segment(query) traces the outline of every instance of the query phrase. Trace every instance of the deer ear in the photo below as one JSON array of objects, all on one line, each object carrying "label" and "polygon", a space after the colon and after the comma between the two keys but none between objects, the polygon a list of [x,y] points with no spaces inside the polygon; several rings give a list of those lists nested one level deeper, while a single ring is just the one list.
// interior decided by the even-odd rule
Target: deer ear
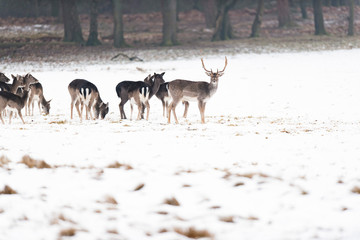
[{"label": "deer ear", "polygon": [[12,73],[11,76],[13,79],[17,79],[16,78]]},{"label": "deer ear", "polygon": [[109,101],[106,105],[106,107],[109,107]]},{"label": "deer ear", "polygon": [[211,76],[211,73],[209,72],[205,72],[206,75]]},{"label": "deer ear", "polygon": [[53,100],[51,98],[47,103],[49,103]]},{"label": "deer ear", "polygon": [[164,76],[165,72],[163,72],[162,74],[161,72],[161,76]]}]

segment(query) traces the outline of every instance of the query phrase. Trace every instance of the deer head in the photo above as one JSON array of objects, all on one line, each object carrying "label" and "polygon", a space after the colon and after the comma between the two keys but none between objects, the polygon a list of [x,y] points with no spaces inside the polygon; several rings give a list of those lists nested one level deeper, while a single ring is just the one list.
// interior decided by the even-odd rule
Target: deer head
[{"label": "deer head", "polygon": [[219,77],[221,77],[224,73],[225,70],[227,66],[227,57],[225,57],[225,65],[223,69],[224,70],[219,71],[218,68],[216,72],[213,72],[212,69],[210,71],[206,69],[205,64],[204,66],[203,58],[201,58],[202,65],[205,71],[205,75],[206,74],[211,77],[211,82],[217,82]]}]

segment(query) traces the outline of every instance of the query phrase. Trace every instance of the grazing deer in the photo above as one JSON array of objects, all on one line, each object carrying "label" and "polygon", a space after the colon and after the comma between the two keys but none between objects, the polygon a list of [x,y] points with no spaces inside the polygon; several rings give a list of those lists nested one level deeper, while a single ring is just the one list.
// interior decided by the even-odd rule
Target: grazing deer
[{"label": "grazing deer", "polygon": [[219,77],[223,75],[225,70],[227,66],[227,59],[225,56],[225,65],[222,71],[213,72],[211,69],[210,71],[206,69],[204,64],[203,59],[201,59],[202,65],[207,75],[210,76],[210,83],[201,81],[202,82],[197,82],[185,80],[176,80],[169,82],[168,87],[169,95],[172,99],[172,101],[169,105],[168,112],[168,123],[170,123],[171,115],[172,110],[176,123],[179,123],[175,111],[177,104],[181,101],[193,101],[198,102],[198,106],[200,111],[201,119],[201,123],[205,124],[205,115],[204,117],[205,107],[207,102],[217,90]]},{"label": "grazing deer", "polygon": [[[17,112],[23,123],[24,124],[26,123],[25,122],[22,116],[21,111],[25,104],[28,97],[30,85],[39,82],[29,74],[28,73],[25,77],[19,76],[17,76],[18,79],[25,84],[23,96],[19,96],[14,93],[5,91],[1,91],[0,94],[0,112],[2,112],[7,108],[11,111],[9,117],[9,124],[11,124],[11,120],[13,112],[13,111],[17,111]],[[2,117],[2,114],[0,114],[0,118],[3,124],[5,124],[5,123]]]},{"label": "grazing deer", "polygon": [[[83,106],[85,105],[86,113],[86,119],[89,119],[88,115],[90,114],[90,118],[95,120],[99,118],[104,119],[109,110],[109,103],[105,104],[102,100],[100,96],[99,92],[96,86],[92,83],[86,80],[82,79],[75,79],[69,84],[68,88],[71,98],[71,119],[73,119],[73,111],[74,103],[81,121],[82,119]],[[81,104],[81,112],[79,108],[79,104]],[[95,117],[91,114],[93,110]]]},{"label": "grazing deer", "polygon": [[159,89],[161,83],[164,82],[163,78],[164,72],[160,74],[153,73],[155,74],[153,76],[149,75],[144,81],[122,81],[116,86],[116,90],[117,94],[120,99],[119,107],[121,119],[127,119],[124,110],[124,106],[127,101],[130,100],[131,114],[129,119],[132,119],[133,108],[133,104],[137,105],[139,110],[137,120],[140,120],[145,105],[147,112],[146,120],[148,120],[150,107],[149,101],[153,95],[155,95]]},{"label": "grazing deer", "polygon": [[[45,114],[46,115],[48,115],[50,110],[50,104],[51,100],[47,101],[44,96],[43,92],[43,88],[40,82],[35,84],[32,84],[30,87],[30,91],[28,99],[27,107],[28,113],[26,114],[30,115],[30,111],[33,117],[34,113],[34,105],[35,99],[38,103],[39,110],[40,114],[41,112]],[[30,106],[32,107],[31,110],[30,110]],[[41,104],[41,109],[40,107]],[[42,108],[42,112],[41,110]]]},{"label": "grazing deer", "polygon": [[6,83],[10,81],[11,80],[7,77],[6,77],[4,73],[0,72],[0,82]]}]

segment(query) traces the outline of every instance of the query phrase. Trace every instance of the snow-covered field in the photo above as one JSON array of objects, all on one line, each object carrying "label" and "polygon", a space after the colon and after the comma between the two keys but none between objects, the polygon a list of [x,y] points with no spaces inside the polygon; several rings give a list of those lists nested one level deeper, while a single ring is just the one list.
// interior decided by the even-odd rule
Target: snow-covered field
[{"label": "snow-covered field", "polygon": [[[360,187],[360,72],[359,63],[360,49],[332,51],[272,54],[252,54],[227,56],[229,63],[224,75],[220,78],[218,91],[208,103],[206,111],[206,124],[201,125],[197,103],[191,103],[188,119],[179,118],[180,124],[167,124],[162,115],[162,107],[158,98],[151,99],[150,121],[120,121],[115,85],[122,80],[143,80],[150,72],[165,73],[164,78],[168,81],[178,78],[208,81],[198,58],[130,63],[101,63],[94,65],[79,63],[58,66],[37,63],[3,64],[0,70],[8,74],[30,72],[42,82],[46,99],[53,99],[49,117],[40,116],[36,107],[34,117],[25,117],[26,125],[16,118],[12,124],[0,125],[0,193],[7,184],[18,194],[0,194],[0,240],[27,239],[119,239],[136,240],[145,239],[162,240],[185,239],[205,236],[209,239],[226,240],[249,239],[360,239],[360,194],[356,187]],[[105,120],[89,121],[70,120],[70,97],[66,86],[75,78],[84,78],[96,84],[104,101],[110,103],[110,112]],[[224,68],[224,56],[203,56],[207,68]],[[51,168],[31,168],[20,162],[27,155],[36,160],[44,160]],[[183,106],[179,105],[177,109],[178,116],[182,116]],[[128,103],[125,112],[130,115]]]}]

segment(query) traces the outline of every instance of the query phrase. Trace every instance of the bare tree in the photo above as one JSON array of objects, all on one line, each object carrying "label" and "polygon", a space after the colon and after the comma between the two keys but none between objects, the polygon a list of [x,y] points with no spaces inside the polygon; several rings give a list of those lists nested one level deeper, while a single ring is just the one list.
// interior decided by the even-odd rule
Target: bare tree
[{"label": "bare tree", "polygon": [[235,4],[237,0],[217,0],[218,11],[216,21],[215,31],[212,38],[212,41],[215,41],[226,40],[234,38],[234,36],[228,13],[228,12]]},{"label": "bare tree", "polygon": [[322,0],[313,0],[314,18],[315,31],[315,35],[326,35],[327,33],[325,29],[324,22],[322,7]]},{"label": "bare tree", "polygon": [[200,1],[202,6],[206,24],[207,29],[208,28],[215,28],[217,10],[216,3],[216,1],[215,0],[202,0]]},{"label": "bare tree", "polygon": [[60,0],[60,1],[62,8],[63,17],[64,29],[64,41],[67,42],[83,42],[84,40],[82,35],[82,31],[79,19],[79,17],[76,5],[76,1],[72,0]]},{"label": "bare tree", "polygon": [[287,0],[277,0],[277,4],[278,16],[279,27],[286,27],[291,25],[291,19],[290,14],[289,1]]},{"label": "bare tree", "polygon": [[97,19],[98,15],[98,4],[99,0],[91,0],[90,5],[90,30],[88,38],[86,45],[89,46],[94,46],[102,44],[98,38],[98,23]]},{"label": "bare tree", "polygon": [[349,15],[348,19],[349,23],[348,28],[348,36],[354,36],[354,0],[348,0],[349,11]]},{"label": "bare tree", "polygon": [[252,31],[250,37],[252,38],[259,37],[260,33],[261,23],[262,23],[262,19],[264,8],[264,0],[258,0],[257,10],[256,12],[256,16],[253,23],[252,27]]},{"label": "bare tree", "polygon": [[306,1],[308,0],[300,0],[300,5],[302,16],[303,19],[307,19],[308,17],[306,7]]},{"label": "bare tree", "polygon": [[170,46],[178,44],[177,37],[177,7],[177,1],[175,0],[161,0],[162,11],[163,25],[162,31],[163,35],[162,45],[166,46]]},{"label": "bare tree", "polygon": [[123,21],[123,0],[113,0],[114,13],[114,46],[118,48],[127,46],[127,45],[124,38]]}]

